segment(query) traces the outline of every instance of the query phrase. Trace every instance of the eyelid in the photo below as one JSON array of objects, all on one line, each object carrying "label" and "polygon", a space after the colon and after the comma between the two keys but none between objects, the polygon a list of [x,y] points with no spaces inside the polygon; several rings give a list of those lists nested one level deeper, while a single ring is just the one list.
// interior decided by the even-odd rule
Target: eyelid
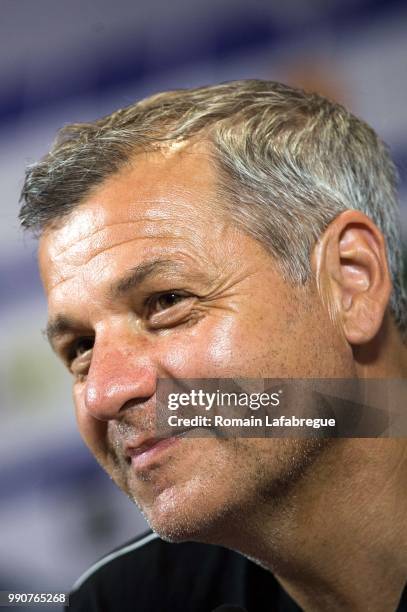
[{"label": "eyelid", "polygon": [[151,315],[148,321],[148,324],[151,329],[159,329],[163,327],[169,327],[181,324],[186,317],[190,314],[191,308],[196,302],[198,297],[190,294],[184,294],[185,299],[184,299],[170,307]]},{"label": "eyelid", "polygon": [[[153,304],[157,302],[161,297],[173,294],[186,299],[193,296],[189,293],[183,290],[175,289],[171,289],[169,290],[161,291],[153,294],[148,297],[145,301],[145,306],[147,310],[147,315],[150,314],[149,312],[151,309]],[[172,309],[184,300],[182,299],[181,301],[162,309],[159,313]],[[157,313],[152,313],[153,315]]]}]

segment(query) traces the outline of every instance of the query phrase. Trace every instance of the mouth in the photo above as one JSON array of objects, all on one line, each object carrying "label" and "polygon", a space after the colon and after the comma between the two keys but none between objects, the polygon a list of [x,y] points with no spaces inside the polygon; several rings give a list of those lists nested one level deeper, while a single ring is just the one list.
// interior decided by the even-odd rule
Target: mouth
[{"label": "mouth", "polygon": [[145,438],[126,445],[125,452],[126,462],[136,470],[144,470],[161,459],[167,449],[172,448],[178,444],[186,434],[187,430],[178,433],[170,437],[155,437]]}]

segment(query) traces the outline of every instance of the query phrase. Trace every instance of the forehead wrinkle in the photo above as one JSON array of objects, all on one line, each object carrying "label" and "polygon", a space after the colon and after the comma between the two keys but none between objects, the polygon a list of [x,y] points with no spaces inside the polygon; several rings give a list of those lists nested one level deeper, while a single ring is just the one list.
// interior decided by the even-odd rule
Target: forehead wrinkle
[{"label": "forehead wrinkle", "polygon": [[[140,219],[136,220],[123,221],[106,225],[104,225],[85,235],[79,233],[73,241],[69,244],[65,245],[63,249],[57,252],[53,253],[53,258],[56,259],[60,258],[66,252],[75,247],[79,243],[89,242],[91,239],[95,239],[98,234],[106,233],[104,232],[110,228],[117,227],[123,225],[127,226],[136,225],[146,221],[145,217]],[[153,218],[147,220],[150,222],[162,223],[169,220],[168,216],[161,219]]]},{"label": "forehead wrinkle", "polygon": [[[101,249],[95,253],[94,253],[84,262],[82,262],[76,266],[73,263],[70,267],[71,269],[79,266],[80,267],[89,265],[92,260],[102,254],[104,254],[118,246],[123,245],[136,240],[146,240],[150,238],[148,235],[144,237],[133,237],[130,239],[122,241],[104,249]],[[61,283],[67,282],[75,277],[75,271],[71,275],[65,276],[52,285],[49,290],[51,291],[57,288]],[[169,240],[164,236],[162,237],[155,237],[155,240]]]},{"label": "forehead wrinkle", "polygon": [[[89,233],[86,234],[86,236],[81,235],[77,235],[73,241],[65,245],[63,249],[54,255],[55,259],[62,255],[79,241],[81,241],[85,238],[87,240],[95,236],[99,233],[113,226],[127,225],[139,223],[142,220],[135,220],[133,221],[122,221],[101,226],[95,229]],[[57,230],[63,237],[64,229],[68,231],[70,225],[67,225],[62,228]],[[46,237],[46,231],[43,236]],[[54,230],[50,230],[53,232]]]},{"label": "forehead wrinkle", "polygon": [[[120,218],[116,221],[108,213],[106,221],[111,217],[111,222],[106,224],[102,218],[97,219],[97,215],[92,207],[103,203],[84,202],[79,208],[79,217],[74,218],[69,222],[64,236],[64,228],[58,229],[44,237],[43,247],[43,260],[45,264],[53,260],[57,265],[53,267],[53,274],[48,277],[48,286],[52,289],[75,277],[78,267],[89,264],[92,259],[117,246],[125,244],[137,239],[141,240],[149,238],[160,244],[163,239],[182,240],[183,244],[198,248],[205,247],[208,236],[207,232],[194,232],[184,212],[191,207],[191,203],[182,202],[182,210],[163,210],[159,208],[159,203],[164,202],[163,198],[158,201],[149,199],[134,201],[126,208],[126,219]],[[114,241],[116,227],[119,235],[115,238],[119,239],[124,227],[130,233],[141,225],[146,225],[142,232],[134,231],[135,234],[148,233],[144,236],[131,236],[111,245],[102,248],[101,243]],[[137,209],[138,205],[143,202],[147,202],[151,207],[142,213],[140,218],[131,219],[132,214],[141,214]],[[226,224],[224,218],[217,226],[217,234]],[[101,224],[96,229],[92,227],[92,217]],[[94,253],[89,253],[92,249],[92,244],[85,244],[93,242]],[[114,213],[125,214],[114,208]],[[178,222],[174,224],[168,224],[169,220]],[[83,261],[79,259],[88,255],[87,259]],[[76,234],[74,243],[72,239],[72,234]],[[164,201],[172,204],[171,198]],[[53,276],[55,284],[50,284]],[[74,253],[67,253],[71,248]],[[199,226],[201,219],[197,219]],[[178,208],[181,203],[177,202]],[[156,236],[161,233],[165,235]]]},{"label": "forehead wrinkle", "polygon": [[[181,230],[185,230],[184,226],[178,228],[178,232],[174,231],[174,226],[167,228],[163,236],[148,232],[147,235],[138,235],[127,238],[108,246],[102,247],[90,253],[88,258],[83,261],[75,262],[75,258],[80,259],[83,253],[81,251],[70,257],[71,261],[64,262],[67,264],[68,272],[74,268],[86,266],[95,258],[110,251],[117,247],[133,242],[140,242],[148,240],[153,240],[155,244],[166,240],[169,245],[175,241],[177,243],[181,242],[185,245],[187,245],[195,250],[197,247],[202,249],[206,242],[206,237],[193,232],[189,235],[183,235]],[[56,255],[51,255],[54,262],[61,258],[66,250]],[[54,288],[62,282],[73,277],[69,276],[59,280],[51,287]]]},{"label": "forehead wrinkle", "polygon": [[[87,266],[94,258],[102,254],[104,254],[117,247],[121,246],[130,242],[147,240],[152,238],[149,236],[144,236],[138,237],[137,236],[118,242],[105,248],[102,248],[98,251],[92,253],[88,259],[80,264],[79,265],[83,266]],[[168,236],[156,237],[155,235],[154,240],[158,241],[163,240],[168,240]]]},{"label": "forehead wrinkle", "polygon": [[[148,266],[151,262],[158,261],[162,262],[168,261],[172,268],[186,269],[186,266],[190,267],[191,263],[182,260],[190,260],[193,267],[191,276],[203,283],[206,279],[204,273],[201,273],[196,269],[200,261],[205,261],[205,269],[213,265],[209,257],[203,257],[202,253],[196,251],[196,245],[190,244],[193,251],[189,252],[182,247],[189,245],[190,241],[186,239],[181,246],[175,237],[172,241],[172,245],[168,245],[168,237],[154,237],[155,241],[165,240],[167,243],[165,248],[158,248],[154,244],[154,251],[158,250],[162,255],[158,254],[154,260],[148,260],[148,256],[144,255],[145,260],[134,266],[133,269],[144,265]],[[119,243],[93,254],[87,261],[80,265],[85,267],[89,265],[94,258],[104,254],[115,247],[135,240],[146,240],[150,237],[143,237],[139,238],[135,238]],[[59,280],[49,288],[49,294],[62,284],[76,278],[74,273]],[[164,260],[162,256],[169,256],[173,259]],[[169,268],[163,271],[169,272]],[[86,273],[82,272],[84,278]]]},{"label": "forehead wrinkle", "polygon": [[[69,214],[63,224],[57,227],[51,227],[42,233],[42,239],[55,233],[60,236],[59,242],[64,242],[66,246],[59,252],[62,253],[80,240],[92,238],[100,232],[116,226],[138,224],[147,221],[158,222],[170,221],[174,216],[173,209],[170,213],[165,209],[159,209],[162,204],[171,205],[175,203],[173,199],[160,198],[140,199],[123,202],[114,195],[107,198],[101,197],[97,199],[83,201]],[[110,204],[110,200],[118,203],[114,212],[115,216],[111,221],[103,218],[101,211],[105,206]],[[177,201],[177,206],[189,210],[197,205],[187,201],[183,202]],[[138,210],[143,203],[152,206],[143,211]],[[72,223],[76,234],[73,240],[69,241],[70,234],[72,234]],[[120,209],[121,205],[125,205],[126,216]],[[175,215],[184,220],[184,214]],[[132,218],[132,214],[137,216],[140,218]],[[114,220],[119,215],[119,220]],[[79,224],[79,229],[74,227]],[[193,192],[189,195],[193,198]]]}]

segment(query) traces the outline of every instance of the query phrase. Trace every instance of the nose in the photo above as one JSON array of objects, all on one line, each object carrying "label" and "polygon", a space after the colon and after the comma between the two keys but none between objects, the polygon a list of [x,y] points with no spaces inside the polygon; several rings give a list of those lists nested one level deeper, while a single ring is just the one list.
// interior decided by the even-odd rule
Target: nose
[{"label": "nose", "polygon": [[157,374],[156,367],[151,358],[146,352],[142,352],[132,349],[105,347],[94,345],[92,359],[87,378],[84,400],[87,411],[94,417],[101,420],[108,420],[119,418],[127,407],[145,402],[153,396],[156,391],[157,381]]}]

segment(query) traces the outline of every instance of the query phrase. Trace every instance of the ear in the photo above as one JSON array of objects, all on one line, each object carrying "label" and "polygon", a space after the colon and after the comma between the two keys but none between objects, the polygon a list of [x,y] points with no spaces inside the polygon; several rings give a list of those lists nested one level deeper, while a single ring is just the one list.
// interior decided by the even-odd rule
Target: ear
[{"label": "ear", "polygon": [[322,298],[335,322],[341,326],[343,334],[352,346],[366,343],[373,339],[381,327],[391,293],[392,287],[387,260],[385,241],[382,234],[375,224],[363,213],[355,210],[346,210],[331,222],[313,250],[311,262]]}]

